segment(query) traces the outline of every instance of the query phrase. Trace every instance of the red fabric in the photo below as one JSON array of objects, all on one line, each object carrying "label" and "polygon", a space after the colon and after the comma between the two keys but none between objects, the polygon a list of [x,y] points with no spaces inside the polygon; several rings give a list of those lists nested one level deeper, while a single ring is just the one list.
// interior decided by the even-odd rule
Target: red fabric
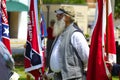
[{"label": "red fabric", "polygon": [[53,35],[53,28],[49,27],[47,28],[48,38],[49,39],[54,40],[55,37]]},{"label": "red fabric", "polygon": [[[116,56],[116,47],[114,33],[114,27],[113,20],[112,11],[111,4],[111,0],[108,0],[108,18],[107,16],[108,24],[107,22],[105,23],[109,25],[107,27],[109,28],[106,28],[105,39],[106,39],[105,42],[105,49],[106,47],[105,51],[108,55],[111,54],[112,56]],[[106,64],[111,74],[112,71],[112,68],[110,64]],[[106,56],[108,61],[110,60],[114,60],[112,59],[111,59],[107,56]],[[106,6],[106,1],[104,3]],[[112,75],[111,78],[110,80],[112,80]]]},{"label": "red fabric", "polygon": [[[108,6],[109,4],[108,9],[108,23],[104,21],[107,21],[103,19],[107,18],[105,16],[105,15],[103,17],[103,14],[106,14],[106,12],[104,11],[106,8],[102,6],[104,5],[105,7],[106,3],[105,0],[97,0],[98,2],[98,15],[96,23],[92,36],[90,48],[90,54],[88,64],[87,79],[88,80],[112,80],[112,78],[110,79],[108,79],[107,72],[106,70],[108,69],[110,72],[111,70],[110,64],[104,64],[105,60],[109,60],[107,58],[109,57],[107,56],[102,55],[105,54],[104,50],[109,54],[116,54],[116,48],[115,44],[114,31],[113,21],[112,14],[111,6],[110,2],[112,1],[108,0]],[[102,38],[102,33],[104,33],[105,45],[106,46],[102,47],[102,42],[103,44],[102,40],[103,36]],[[108,30],[105,30],[105,32],[101,30],[105,29],[104,28]],[[107,28],[105,27],[107,26],[103,24],[108,24]],[[104,67],[107,66],[107,68]],[[109,33],[106,33],[107,32]]]},{"label": "red fabric", "polygon": [[42,80],[42,78],[40,77],[42,77],[40,72],[38,71],[40,70],[35,69],[37,70],[33,70],[29,72],[33,75],[34,75],[35,80]]},{"label": "red fabric", "polygon": [[[116,47],[114,33],[114,26],[113,22],[112,11],[108,16],[108,33],[107,37],[108,37],[107,43],[109,44],[105,45],[108,47],[108,50],[106,50],[107,53],[111,53],[116,54]],[[109,5],[111,5],[110,3]]]},{"label": "red fabric", "polygon": [[31,36],[29,34],[27,40],[31,42],[32,46],[33,50],[34,49],[39,53],[40,53],[39,49],[38,40],[37,30],[37,26],[36,19],[37,21],[36,17],[35,10],[34,0],[31,0],[30,11],[30,16],[31,26],[33,27],[32,30],[32,39],[31,41]]},{"label": "red fabric", "polygon": [[87,79],[88,80],[109,80],[106,74],[106,71],[104,65],[103,59],[102,46],[102,20],[103,6],[103,0],[97,0],[98,2],[98,18],[93,32],[90,46],[90,52],[88,64]]},{"label": "red fabric", "polygon": [[12,53],[10,45],[10,39],[8,39],[4,37],[3,36],[2,41],[12,56]]},{"label": "red fabric", "polygon": [[45,51],[42,51],[43,57],[43,65],[41,69],[41,74],[44,74],[46,65],[45,61],[46,63]]}]

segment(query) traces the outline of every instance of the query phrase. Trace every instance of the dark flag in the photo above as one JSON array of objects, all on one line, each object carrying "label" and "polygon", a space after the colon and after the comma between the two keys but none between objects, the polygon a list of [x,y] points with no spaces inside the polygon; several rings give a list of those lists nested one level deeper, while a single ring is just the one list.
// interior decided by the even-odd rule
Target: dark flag
[{"label": "dark flag", "polygon": [[24,61],[25,63],[25,71],[30,73],[34,76],[35,80],[39,80],[41,79],[41,75],[40,71],[39,71],[42,66],[43,66],[42,57],[42,53],[40,43],[41,45],[40,40],[41,42],[40,38],[41,39],[39,35],[40,34],[40,30],[38,28],[39,25],[38,20],[38,10],[37,6],[38,0],[31,0],[30,3],[30,9],[29,14],[30,20],[28,24],[27,39],[26,48]]}]

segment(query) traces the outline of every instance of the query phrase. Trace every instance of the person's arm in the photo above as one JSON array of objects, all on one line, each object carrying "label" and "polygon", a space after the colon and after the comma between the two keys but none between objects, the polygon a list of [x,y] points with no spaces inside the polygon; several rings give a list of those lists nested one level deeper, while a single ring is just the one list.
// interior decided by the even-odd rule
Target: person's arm
[{"label": "person's arm", "polygon": [[77,50],[78,54],[80,57],[84,65],[84,69],[88,68],[87,67],[88,61],[89,51],[89,47],[87,42],[85,38],[82,33],[78,32],[74,32],[71,37],[71,42],[74,48]]}]

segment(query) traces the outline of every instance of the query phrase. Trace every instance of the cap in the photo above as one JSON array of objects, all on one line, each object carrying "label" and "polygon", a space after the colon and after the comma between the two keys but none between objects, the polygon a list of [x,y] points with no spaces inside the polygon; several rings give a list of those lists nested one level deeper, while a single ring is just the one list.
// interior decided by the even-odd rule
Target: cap
[{"label": "cap", "polygon": [[65,14],[73,18],[75,15],[74,7],[70,6],[62,6],[60,10],[64,12],[64,14]]},{"label": "cap", "polygon": [[56,14],[60,14],[65,13],[60,9],[56,10],[55,11]]}]

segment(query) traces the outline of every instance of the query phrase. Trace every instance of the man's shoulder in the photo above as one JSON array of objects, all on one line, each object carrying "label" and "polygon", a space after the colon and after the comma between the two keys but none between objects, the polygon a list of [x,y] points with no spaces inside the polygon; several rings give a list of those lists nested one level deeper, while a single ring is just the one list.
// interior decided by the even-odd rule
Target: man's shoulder
[{"label": "man's shoulder", "polygon": [[79,28],[79,26],[75,24],[74,25],[73,23],[73,27],[77,30],[74,30],[82,33],[84,32]]}]

